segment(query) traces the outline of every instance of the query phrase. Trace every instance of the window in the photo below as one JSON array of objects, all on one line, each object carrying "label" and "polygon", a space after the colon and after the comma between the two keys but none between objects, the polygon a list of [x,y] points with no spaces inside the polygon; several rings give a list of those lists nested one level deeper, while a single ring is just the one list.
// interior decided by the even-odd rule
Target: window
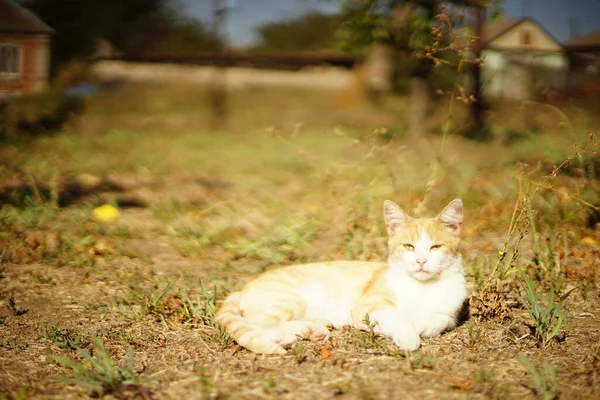
[{"label": "window", "polygon": [[19,75],[20,71],[20,47],[16,45],[0,45],[0,75]]}]

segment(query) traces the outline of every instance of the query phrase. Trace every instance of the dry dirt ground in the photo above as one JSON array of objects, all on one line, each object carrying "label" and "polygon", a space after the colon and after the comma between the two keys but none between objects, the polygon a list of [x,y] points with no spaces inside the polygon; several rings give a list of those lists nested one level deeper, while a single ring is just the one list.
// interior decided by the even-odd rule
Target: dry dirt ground
[{"label": "dry dirt ground", "polygon": [[[538,398],[600,399],[600,288],[596,279],[600,250],[600,232],[594,229],[594,212],[585,202],[597,204],[594,156],[588,149],[553,178],[543,181],[572,151],[572,143],[583,143],[594,122],[581,121],[581,130],[533,133],[523,128],[500,127],[501,132],[526,132],[518,141],[509,134],[484,145],[434,134],[421,144],[404,137],[402,117],[362,108],[338,110],[337,99],[316,100],[306,94],[280,95],[276,113],[271,93],[236,100],[232,132],[207,130],[198,100],[181,88],[139,88],[99,94],[89,100],[84,114],[58,134],[0,146],[2,185],[0,193],[0,398],[78,399],[102,394],[108,398],[170,399],[199,398],[230,399],[343,399]],[[351,329],[333,331],[325,342],[299,342],[286,357],[257,355],[239,347],[215,327],[212,317],[215,303],[264,270],[283,264],[332,259],[385,259],[385,239],[380,209],[383,199],[392,198],[413,214],[433,214],[453,197],[463,197],[466,207],[464,238],[468,285],[473,295],[470,318],[460,327],[437,338],[424,340],[420,352],[399,352],[390,341]],[[545,346],[536,339],[537,327],[526,309],[524,282],[516,270],[521,269],[531,278],[545,308],[551,288],[566,295],[566,321]],[[80,371],[109,371],[108,375],[85,375],[74,385],[64,381],[74,373],[57,355],[73,359]],[[94,207],[107,203],[117,206],[121,216],[111,223],[94,218]],[[93,368],[78,349],[86,350],[105,363]],[[309,120],[307,98],[316,103],[320,120]],[[505,275],[501,276],[493,268],[501,257]],[[514,207],[525,213],[511,226]],[[106,386],[94,389],[87,386],[98,382]],[[135,364],[126,365],[130,350]]]}]

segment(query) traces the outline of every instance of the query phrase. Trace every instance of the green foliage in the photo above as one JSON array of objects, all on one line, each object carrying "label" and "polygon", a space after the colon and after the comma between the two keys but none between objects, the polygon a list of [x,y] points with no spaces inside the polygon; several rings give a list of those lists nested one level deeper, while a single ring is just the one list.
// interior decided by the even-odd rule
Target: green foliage
[{"label": "green foliage", "polygon": [[89,343],[88,339],[75,330],[54,325],[50,325],[42,330],[42,336],[46,339],[52,342],[61,348],[72,350],[76,350],[79,348],[83,347],[84,344]]},{"label": "green foliage", "polygon": [[218,295],[216,287],[210,292],[201,279],[199,283],[201,294],[196,300],[192,300],[182,289],[179,293],[183,301],[183,321],[197,321],[206,326],[213,327],[216,331],[217,336],[216,340],[217,342],[225,345],[231,343],[233,340],[227,331],[223,330],[219,324],[215,321],[216,302]]},{"label": "green foliage", "polygon": [[274,22],[263,25],[257,29],[259,37],[259,48],[270,50],[315,50],[330,49],[335,47],[335,33],[341,21],[339,16],[313,12],[291,20]]},{"label": "green foliage", "polygon": [[310,241],[316,232],[316,227],[310,220],[301,220],[299,221],[288,221],[274,226],[270,231],[266,233],[258,240],[254,241],[244,238],[231,242],[225,244],[225,248],[232,251],[236,258],[246,257],[263,260],[271,264],[276,264],[292,260],[296,257],[298,249],[308,246]]},{"label": "green foliage", "polygon": [[518,269],[521,277],[521,284],[525,292],[525,296],[521,298],[521,301],[526,308],[534,323],[535,332],[535,336],[542,347],[545,347],[550,341],[556,337],[566,320],[566,310],[565,301],[572,290],[564,294],[557,299],[554,287],[550,290],[548,301],[546,306],[542,306],[538,293],[537,295],[535,284],[522,269]]},{"label": "green foliage", "polygon": [[304,347],[303,343],[300,341],[296,341],[292,347],[291,352],[297,364],[300,364],[307,360],[307,355],[305,354]]},{"label": "green foliage", "polygon": [[142,318],[157,311],[164,296],[171,290],[173,283],[170,281],[165,281],[161,288],[157,283],[149,289],[143,289],[133,284],[129,286],[128,290],[123,298],[117,301],[120,306],[125,306],[136,307],[135,312],[140,314],[138,316]]},{"label": "green foliage", "polygon": [[410,368],[414,370],[430,369],[434,368],[438,361],[436,358],[430,355],[423,353],[422,350],[418,350],[414,352],[407,352],[407,360],[408,358]]},{"label": "green foliage", "polygon": [[217,388],[213,380],[208,374],[204,367],[196,366],[196,372],[200,381],[201,391],[203,395],[203,398],[219,400],[225,400],[230,398],[230,395],[227,393],[220,392]]},{"label": "green foliage", "polygon": [[337,33],[339,44],[342,50],[352,53],[363,53],[369,46],[375,42],[390,38],[386,25],[386,15],[381,13],[381,7],[378,0],[348,0],[342,3],[342,23]]},{"label": "green foliage", "polygon": [[0,140],[14,139],[17,134],[27,133],[32,135],[42,133],[55,131],[68,121],[71,116],[83,112],[83,101],[79,98],[67,95],[64,91],[57,89],[51,89],[43,92],[21,96],[0,101]]},{"label": "green foliage", "polygon": [[474,391],[484,394],[486,398],[502,400],[508,397],[508,391],[507,387],[497,380],[495,377],[494,371],[488,367],[483,367],[471,373],[471,378],[475,384]]},{"label": "green foliage", "polygon": [[524,368],[531,376],[536,394],[543,400],[553,400],[558,398],[558,386],[559,384],[555,369],[550,363],[545,360],[542,361],[542,365],[540,369],[536,368],[531,360],[525,355],[521,353],[519,355],[519,359]]},{"label": "green foliage", "polygon": [[38,16],[55,30],[52,40],[53,54],[52,61],[55,67],[71,59],[86,57],[94,52],[97,38],[107,39],[118,49],[130,55],[167,50],[174,51],[188,52],[192,49],[211,49],[217,44],[205,31],[201,23],[183,15],[176,11],[177,3],[172,0],[107,0],[100,2],[89,0],[70,2],[66,6],[64,0],[25,0],[21,3]]},{"label": "green foliage", "polygon": [[74,361],[67,357],[59,355],[50,355],[49,359],[55,361],[62,366],[71,369],[73,373],[73,377],[68,377],[62,376],[56,378],[64,383],[70,385],[77,385],[91,392],[92,396],[101,396],[110,393],[123,384],[134,385],[138,385],[148,380],[142,379],[133,371],[134,361],[133,351],[130,347],[128,354],[125,367],[118,367],[113,361],[102,340],[94,338],[93,343],[96,356],[94,357],[86,349],[77,349],[82,358],[83,356],[84,362],[80,363]]}]

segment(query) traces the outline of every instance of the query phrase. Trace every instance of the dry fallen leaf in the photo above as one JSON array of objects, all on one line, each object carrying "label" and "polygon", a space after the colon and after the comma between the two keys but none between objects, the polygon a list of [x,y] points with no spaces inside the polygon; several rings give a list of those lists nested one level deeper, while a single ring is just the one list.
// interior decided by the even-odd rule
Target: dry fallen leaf
[{"label": "dry fallen leaf", "polygon": [[473,389],[475,385],[474,381],[470,379],[461,379],[449,376],[445,378],[449,382],[452,389],[456,389],[460,390],[469,391]]},{"label": "dry fallen leaf", "polygon": [[320,357],[322,360],[331,358],[335,357],[334,353],[330,351],[327,347],[322,347],[320,351]]},{"label": "dry fallen leaf", "polygon": [[580,241],[580,243],[585,244],[590,244],[594,245],[598,243],[595,239],[589,236],[584,236]]}]

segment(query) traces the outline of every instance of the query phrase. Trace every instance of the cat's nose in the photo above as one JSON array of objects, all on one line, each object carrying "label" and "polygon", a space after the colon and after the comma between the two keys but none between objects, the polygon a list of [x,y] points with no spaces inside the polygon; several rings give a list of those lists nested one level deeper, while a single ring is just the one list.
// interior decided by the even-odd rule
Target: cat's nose
[{"label": "cat's nose", "polygon": [[423,258],[419,258],[415,260],[417,261],[416,262],[420,267],[422,270],[424,266],[427,262],[427,259]]}]

